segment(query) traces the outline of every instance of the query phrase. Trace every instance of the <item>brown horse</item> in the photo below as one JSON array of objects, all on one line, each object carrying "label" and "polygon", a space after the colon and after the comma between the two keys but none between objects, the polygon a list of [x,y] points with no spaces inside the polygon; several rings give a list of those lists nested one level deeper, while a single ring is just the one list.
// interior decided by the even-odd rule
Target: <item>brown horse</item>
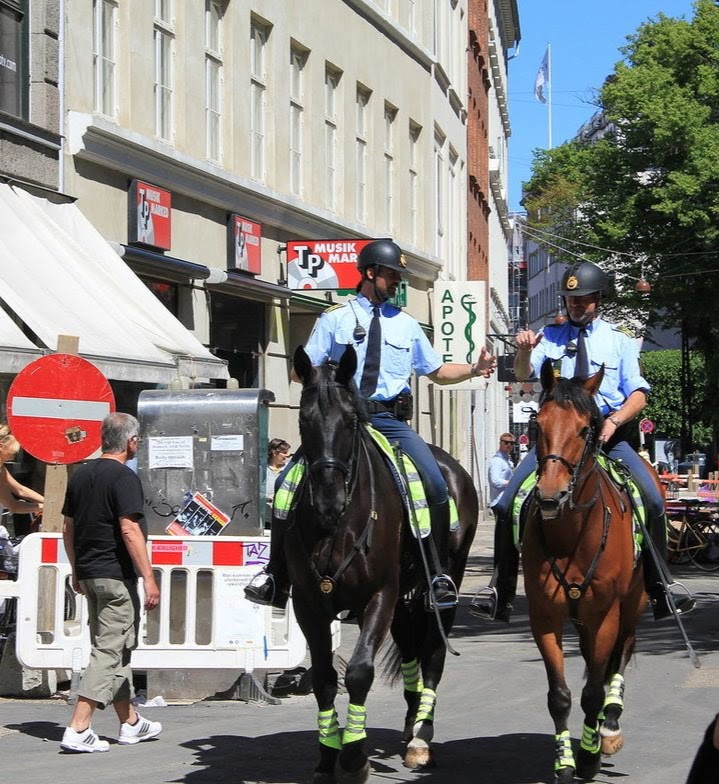
[{"label": "brown horse", "polygon": [[[291,580],[293,609],[310,648],[313,690],[317,701],[320,757],[313,780],[315,784],[368,781],[370,768],[364,749],[366,734],[366,699],[374,678],[376,653],[390,631],[399,652],[395,660],[402,675],[407,706],[403,739],[408,742],[404,763],[409,768],[430,766],[436,693],[444,668],[446,647],[437,622],[448,635],[457,608],[443,609],[437,616],[426,612],[423,602],[424,573],[418,561],[420,547],[409,532],[401,499],[391,472],[362,422],[368,420],[353,380],[357,365],[355,350],[348,347],[336,368],[328,364],[314,368],[301,345],[294,354],[294,368],[303,385],[300,407],[300,428],[302,449],[308,476],[299,490],[292,525],[286,537],[285,550]],[[472,480],[464,469],[446,453],[434,451],[459,511],[459,524],[449,537],[449,573],[459,588],[477,523],[478,503]],[[345,728],[341,731],[335,704],[338,682],[332,654],[332,619],[346,609],[357,617],[361,631],[344,675],[349,699]]]},{"label": "brown horse", "polygon": [[[561,784],[573,781],[574,775],[592,780],[601,768],[601,754],[615,754],[624,743],[618,721],[623,705],[623,673],[635,646],[635,627],[646,604],[641,563],[635,556],[631,501],[616,486],[596,459],[603,420],[594,400],[605,370],[585,380],[556,378],[549,360],[544,363],[541,373],[543,400],[537,418],[537,483],[521,551],[532,632],[545,664],[549,683],[548,704],[556,732],[555,781]],[[580,702],[585,716],[582,738],[575,762],[567,723],[571,707],[571,694],[565,679],[562,642],[563,624],[570,618],[579,634],[581,652],[587,666],[587,677]]]}]

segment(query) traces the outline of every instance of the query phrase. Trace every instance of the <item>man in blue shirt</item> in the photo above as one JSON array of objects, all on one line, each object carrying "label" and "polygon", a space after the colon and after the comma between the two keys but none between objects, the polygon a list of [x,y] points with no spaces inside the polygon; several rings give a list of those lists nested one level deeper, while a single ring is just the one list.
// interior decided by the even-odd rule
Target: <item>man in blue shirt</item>
[{"label": "man in blue shirt", "polygon": [[[407,423],[411,416],[410,374],[426,375],[437,384],[457,383],[478,376],[488,377],[493,371],[496,360],[483,346],[476,364],[444,363],[427,338],[418,322],[388,301],[396,292],[407,264],[399,246],[389,239],[380,239],[367,244],[359,253],[357,266],[361,276],[355,299],[329,309],[318,320],[305,350],[315,367],[327,362],[338,362],[348,345],[352,345],[357,353],[358,366],[355,381],[362,397],[367,400],[372,426],[384,434],[391,443],[399,442],[401,447],[414,461],[423,480],[432,518],[432,527],[438,558],[428,537],[421,541],[427,548],[432,576],[434,598],[438,606],[451,606],[457,603],[457,591],[451,579],[444,573],[449,529],[449,506],[446,482],[429,447]],[[245,596],[253,602],[284,607],[287,601],[288,581],[282,553],[284,526],[275,519],[272,526],[271,557],[262,583],[255,580],[245,588]],[[292,380],[300,381],[292,370]]]},{"label": "man in blue shirt", "polygon": [[[667,541],[664,502],[647,465],[627,442],[628,426],[645,407],[650,386],[641,375],[637,342],[598,315],[601,301],[610,292],[610,278],[597,266],[589,261],[572,265],[563,276],[560,293],[564,298],[568,319],[563,325],[547,325],[539,334],[527,329],[516,336],[515,376],[521,381],[538,377],[544,360],[550,359],[565,378],[594,375],[604,364],[604,376],[595,400],[605,418],[600,440],[605,444],[604,450],[613,458],[620,460],[628,467],[640,488],[647,507],[647,527],[658,554],[665,559]],[[509,621],[516,589],[518,564],[510,517],[510,505],[517,491],[529,475],[536,470],[536,456],[533,448],[518,467],[495,510],[497,531],[495,538],[502,540],[490,592],[483,600],[474,602],[475,614],[491,619]],[[650,552],[646,549],[643,554],[645,585],[656,621],[671,614],[658,566]],[[674,600],[678,612],[687,612],[695,606],[692,597],[676,596]],[[585,339],[587,368],[578,368],[582,352],[578,344]]]}]

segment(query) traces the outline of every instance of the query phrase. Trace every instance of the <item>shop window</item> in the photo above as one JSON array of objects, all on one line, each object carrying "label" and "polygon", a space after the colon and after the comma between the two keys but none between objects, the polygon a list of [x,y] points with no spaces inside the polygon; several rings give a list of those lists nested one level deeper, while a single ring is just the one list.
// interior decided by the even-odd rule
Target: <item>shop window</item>
[{"label": "shop window", "polygon": [[28,60],[29,38],[27,0],[0,0],[0,112],[28,120],[29,90],[29,75]]},{"label": "shop window", "polygon": [[145,284],[171,313],[177,317],[179,312],[178,303],[179,298],[178,293],[178,286],[176,283],[152,280],[148,280],[142,279]]},{"label": "shop window", "polygon": [[238,380],[241,389],[259,388],[259,357],[263,349],[265,330],[265,304],[255,302],[213,292],[211,296],[211,321],[210,336],[212,353],[218,357],[227,361],[230,376]]}]

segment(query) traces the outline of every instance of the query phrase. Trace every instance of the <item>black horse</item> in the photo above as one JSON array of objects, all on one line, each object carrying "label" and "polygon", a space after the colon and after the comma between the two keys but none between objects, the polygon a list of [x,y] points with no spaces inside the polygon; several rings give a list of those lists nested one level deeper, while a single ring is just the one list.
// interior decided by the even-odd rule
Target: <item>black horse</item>
[{"label": "black horse", "polygon": [[[349,346],[336,369],[330,365],[314,368],[301,345],[294,355],[295,372],[303,385],[300,407],[300,435],[308,471],[284,545],[292,585],[294,610],[311,652],[313,689],[318,705],[320,759],[314,774],[314,784],[342,781],[366,782],[370,769],[364,749],[366,718],[365,702],[374,679],[376,654],[390,630],[396,646],[394,674],[402,673],[407,710],[403,740],[409,741],[403,764],[414,769],[430,765],[436,691],[444,669],[446,646],[435,616],[425,610],[423,591],[426,582],[419,556],[420,549],[409,530],[404,507],[391,472],[364,425],[367,417],[353,381],[357,363],[355,351]],[[459,464],[443,451],[433,448],[460,513],[460,525],[450,534],[448,571],[459,589],[477,524],[478,500],[471,478]],[[331,623],[338,613],[347,610],[356,616],[361,631],[344,676],[349,700],[345,731],[340,730],[335,706],[338,678],[332,659]],[[455,607],[440,612],[444,634],[449,632],[454,621]]]}]

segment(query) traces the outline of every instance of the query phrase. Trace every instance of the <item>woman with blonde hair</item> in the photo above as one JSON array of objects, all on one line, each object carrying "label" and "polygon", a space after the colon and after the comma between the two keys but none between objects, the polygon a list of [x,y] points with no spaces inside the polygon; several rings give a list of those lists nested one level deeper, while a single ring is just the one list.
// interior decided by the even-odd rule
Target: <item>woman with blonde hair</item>
[{"label": "woman with blonde hair", "polygon": [[40,514],[43,509],[44,497],[35,491],[21,484],[13,478],[5,464],[15,458],[20,448],[20,444],[10,431],[9,427],[3,423],[0,427],[0,512],[3,512],[3,508],[15,514]]}]

